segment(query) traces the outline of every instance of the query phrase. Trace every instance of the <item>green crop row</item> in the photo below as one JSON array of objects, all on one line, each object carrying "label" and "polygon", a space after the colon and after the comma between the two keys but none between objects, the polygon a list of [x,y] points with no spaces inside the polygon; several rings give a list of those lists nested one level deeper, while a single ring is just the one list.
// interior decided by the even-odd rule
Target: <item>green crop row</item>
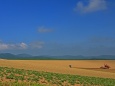
[{"label": "green crop row", "polygon": [[10,82],[0,82],[0,86],[44,86],[46,85],[42,85],[37,83],[32,83],[20,82],[22,83],[16,82],[18,83]]},{"label": "green crop row", "polygon": [[[55,73],[45,72],[41,71],[41,72],[30,70],[19,69],[4,67],[0,67],[0,86],[33,86],[50,85],[52,86],[54,84],[58,86],[64,86],[62,85],[69,86],[71,85],[72,86],[79,84],[79,85],[88,86],[115,86],[115,79],[107,78],[92,77],[84,76],[75,75],[65,74],[61,74]],[[4,85],[7,84],[9,85]],[[9,83],[6,83],[7,82]]]}]

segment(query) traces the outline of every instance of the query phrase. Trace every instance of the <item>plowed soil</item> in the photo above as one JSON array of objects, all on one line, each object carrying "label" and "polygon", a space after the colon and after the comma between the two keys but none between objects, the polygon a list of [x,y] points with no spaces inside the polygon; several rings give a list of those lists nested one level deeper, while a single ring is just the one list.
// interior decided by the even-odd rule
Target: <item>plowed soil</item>
[{"label": "plowed soil", "polygon": [[[0,66],[5,67],[10,67],[22,69],[33,70],[42,71],[53,72],[57,73],[70,74],[78,75],[87,76],[99,77],[108,78],[114,78],[115,80],[115,60],[5,60],[1,59],[0,62]],[[107,64],[112,68],[108,69],[100,69],[100,66],[104,66],[102,65]],[[72,67],[71,69],[69,66],[70,64]]]}]

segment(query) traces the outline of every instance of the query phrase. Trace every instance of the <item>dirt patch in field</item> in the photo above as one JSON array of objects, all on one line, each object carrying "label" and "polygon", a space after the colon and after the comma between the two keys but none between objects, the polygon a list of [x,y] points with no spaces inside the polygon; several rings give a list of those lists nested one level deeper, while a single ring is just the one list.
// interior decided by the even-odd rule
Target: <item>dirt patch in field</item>
[{"label": "dirt patch in field", "polygon": [[[56,73],[71,74],[79,75],[88,76],[100,77],[107,78],[115,78],[115,60],[0,60],[0,66],[6,67],[10,67],[22,69],[33,70],[41,71],[54,72]],[[94,68],[98,68],[104,64],[107,64],[111,66],[111,68],[106,70],[100,69],[96,69]],[[69,66],[70,64],[73,67],[75,68],[70,68]]]},{"label": "dirt patch in field", "polygon": [[78,68],[81,69],[92,70],[97,71],[101,71],[106,72],[115,73],[115,69],[106,69],[94,68]]}]

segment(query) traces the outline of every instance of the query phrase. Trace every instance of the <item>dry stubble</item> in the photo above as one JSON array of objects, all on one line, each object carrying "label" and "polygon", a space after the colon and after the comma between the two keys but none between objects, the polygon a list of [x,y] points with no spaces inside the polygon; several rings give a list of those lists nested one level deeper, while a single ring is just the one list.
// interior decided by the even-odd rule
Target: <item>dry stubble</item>
[{"label": "dry stubble", "polygon": [[[33,70],[42,71],[53,72],[57,73],[72,74],[87,76],[101,77],[106,78],[114,78],[115,80],[115,60],[0,60],[0,66],[9,67],[17,68],[22,69]],[[105,63],[111,66],[111,69],[106,69],[108,70],[104,69],[103,70],[101,69],[96,69],[99,68],[101,65],[102,67],[104,63]],[[72,65],[72,68],[69,68],[69,65]]]}]

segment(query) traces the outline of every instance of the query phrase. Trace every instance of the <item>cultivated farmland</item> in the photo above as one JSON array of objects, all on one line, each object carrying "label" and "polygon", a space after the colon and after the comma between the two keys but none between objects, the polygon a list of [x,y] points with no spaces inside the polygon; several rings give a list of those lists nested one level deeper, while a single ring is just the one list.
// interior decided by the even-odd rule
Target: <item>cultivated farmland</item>
[{"label": "cultivated farmland", "polygon": [[[109,86],[115,86],[112,84],[115,84],[115,61],[113,60],[5,60],[1,59],[0,62],[1,70],[5,72],[3,74],[1,71],[1,75],[4,80],[4,77],[8,79],[15,78],[18,76],[20,77],[19,80],[19,81],[21,80],[27,82],[28,78],[29,78],[31,82],[31,78],[34,82],[36,82],[36,79],[38,83],[38,79],[45,80],[46,83],[51,84],[61,84],[67,83],[70,85],[64,85],[67,86],[72,85],[77,83],[82,86],[83,84],[83,83],[95,85],[100,85],[105,86],[109,84]],[[100,66],[103,66],[104,63],[109,65],[112,67],[109,69],[99,69]],[[38,74],[38,78],[32,78],[33,77],[35,77],[36,74]],[[16,70],[19,71],[21,70],[21,72],[16,72]],[[72,67],[71,69],[69,66],[70,64]],[[52,80],[58,80],[55,82]],[[39,78],[39,73],[41,74]],[[54,82],[51,83],[50,80]],[[31,84],[36,84],[32,82]],[[40,86],[38,85],[40,84],[36,85],[34,86]],[[63,82],[64,83],[59,83],[61,82]],[[25,84],[29,85],[27,83]],[[61,79],[62,81],[59,80]],[[57,81],[58,83],[56,83]],[[24,84],[26,83],[22,83]],[[20,86],[19,84],[18,86]],[[22,85],[24,86],[26,85]],[[76,86],[78,86],[77,84]],[[29,71],[31,72],[28,72]],[[42,71],[44,72],[41,72]],[[19,74],[16,74],[17,73]],[[25,74],[22,74],[23,73]],[[29,73],[31,74],[28,74]],[[96,77],[98,78],[95,78]]]}]

